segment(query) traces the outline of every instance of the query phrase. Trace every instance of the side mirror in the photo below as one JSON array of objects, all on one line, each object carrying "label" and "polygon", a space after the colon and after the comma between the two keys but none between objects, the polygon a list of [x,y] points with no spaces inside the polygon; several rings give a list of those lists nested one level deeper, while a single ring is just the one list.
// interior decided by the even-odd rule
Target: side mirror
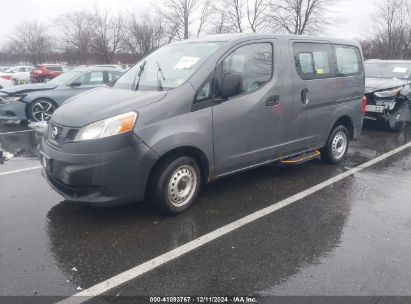
[{"label": "side mirror", "polygon": [[243,90],[243,82],[241,74],[237,73],[234,73],[230,74],[226,74],[223,79],[220,91],[220,96],[225,99],[238,94],[242,92]]},{"label": "side mirror", "polygon": [[69,85],[72,87],[77,87],[81,86],[81,82],[73,82]]}]

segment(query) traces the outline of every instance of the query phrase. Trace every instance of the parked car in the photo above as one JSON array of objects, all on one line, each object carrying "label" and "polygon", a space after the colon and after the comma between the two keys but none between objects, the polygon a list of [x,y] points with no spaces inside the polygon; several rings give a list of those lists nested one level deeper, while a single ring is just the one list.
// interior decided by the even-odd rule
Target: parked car
[{"label": "parked car", "polygon": [[11,80],[5,79],[0,77],[0,89],[6,88],[14,85],[14,82]]},{"label": "parked car", "polygon": [[55,78],[47,83],[41,84],[32,84],[16,86],[0,90],[0,119],[5,120],[19,120],[26,125],[28,120],[37,122],[42,121],[48,121],[55,110],[70,98],[78,94],[105,84],[115,80],[123,74],[121,70],[110,68],[89,67],[74,69]]},{"label": "parked car", "polygon": [[4,72],[13,66],[0,66],[0,72]]},{"label": "parked car", "polygon": [[30,73],[33,69],[32,67],[28,66],[14,66],[16,67],[11,67],[7,69],[3,72],[0,72],[0,78],[13,81],[17,84],[26,83],[28,83],[30,79]]},{"label": "parked car", "polygon": [[155,51],[122,76],[112,87],[102,87],[75,97],[54,112],[41,144],[43,174],[53,188],[68,200],[103,206],[141,200],[147,194],[160,210],[170,213],[183,212],[193,203],[202,184],[238,172],[282,160],[299,161],[318,154],[317,149],[321,149],[321,157],[328,163],[337,163],[345,158],[350,139],[360,136],[365,108],[364,87],[365,80],[362,55],[358,42],[300,36],[243,34],[239,35],[219,35],[173,43]]},{"label": "parked car", "polygon": [[[411,61],[387,60],[370,60],[365,62],[366,86],[366,91],[367,103],[365,119],[376,121],[382,121],[387,123],[392,130],[399,130],[405,127],[406,123],[411,120],[410,108],[406,98],[399,98],[404,87],[411,83]],[[401,96],[406,96],[406,94]]]},{"label": "parked car", "polygon": [[41,83],[46,82],[64,73],[63,66],[64,65],[54,64],[41,64],[35,67],[35,68],[30,75],[30,78],[31,82],[36,83]]}]

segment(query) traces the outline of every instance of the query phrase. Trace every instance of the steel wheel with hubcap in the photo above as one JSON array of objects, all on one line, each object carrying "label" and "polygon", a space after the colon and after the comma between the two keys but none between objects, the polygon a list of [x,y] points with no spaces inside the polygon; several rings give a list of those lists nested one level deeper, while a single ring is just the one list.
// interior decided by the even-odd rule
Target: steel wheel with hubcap
[{"label": "steel wheel with hubcap", "polygon": [[190,165],[185,165],[178,168],[171,177],[168,187],[168,195],[171,203],[176,206],[182,206],[189,202],[194,193],[197,186],[197,177],[194,168]]},{"label": "steel wheel with hubcap", "polygon": [[54,102],[50,100],[42,99],[43,100],[38,100],[29,105],[29,115],[31,120],[35,122],[40,122],[44,121],[48,122],[51,118],[52,114],[53,114],[57,107],[57,106]]},{"label": "steel wheel with hubcap", "polygon": [[173,214],[181,213],[191,206],[197,195],[201,184],[201,180],[200,169],[195,159],[187,156],[175,156],[163,160],[157,165],[152,174],[148,191],[151,199],[154,202],[158,209],[166,213]]},{"label": "steel wheel with hubcap", "polygon": [[324,161],[328,163],[334,164],[338,163],[342,161],[346,155],[348,149],[349,143],[349,133],[346,127],[342,125],[339,125],[334,128],[329,137],[327,143],[325,147],[321,149],[321,156]]},{"label": "steel wheel with hubcap", "polygon": [[343,157],[346,151],[347,147],[347,142],[348,142],[346,133],[345,133],[342,131],[340,131],[334,136],[332,144],[332,149],[333,157],[338,160],[339,159]]}]

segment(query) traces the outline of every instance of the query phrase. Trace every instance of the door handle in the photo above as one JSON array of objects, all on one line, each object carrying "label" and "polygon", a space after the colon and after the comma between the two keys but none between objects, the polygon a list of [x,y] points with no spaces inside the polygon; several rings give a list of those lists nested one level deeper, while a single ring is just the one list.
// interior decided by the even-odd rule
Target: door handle
[{"label": "door handle", "polygon": [[280,100],[280,96],[278,95],[274,95],[269,97],[268,97],[266,101],[266,106],[274,106],[279,104]]},{"label": "door handle", "polygon": [[308,104],[310,100],[309,97],[309,90],[306,88],[304,88],[301,92],[301,102],[306,105]]}]

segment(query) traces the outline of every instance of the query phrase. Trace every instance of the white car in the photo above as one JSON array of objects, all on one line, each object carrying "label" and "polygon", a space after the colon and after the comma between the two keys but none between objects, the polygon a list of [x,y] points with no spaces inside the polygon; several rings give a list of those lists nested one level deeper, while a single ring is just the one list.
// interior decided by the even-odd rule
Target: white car
[{"label": "white car", "polygon": [[30,73],[33,69],[33,67],[27,66],[16,66],[8,69],[4,72],[0,72],[0,78],[4,78],[3,79],[15,81],[17,83],[28,83],[30,80]]},{"label": "white car", "polygon": [[14,85],[14,81],[10,80],[4,79],[0,77],[0,90],[4,88],[6,88]]}]

